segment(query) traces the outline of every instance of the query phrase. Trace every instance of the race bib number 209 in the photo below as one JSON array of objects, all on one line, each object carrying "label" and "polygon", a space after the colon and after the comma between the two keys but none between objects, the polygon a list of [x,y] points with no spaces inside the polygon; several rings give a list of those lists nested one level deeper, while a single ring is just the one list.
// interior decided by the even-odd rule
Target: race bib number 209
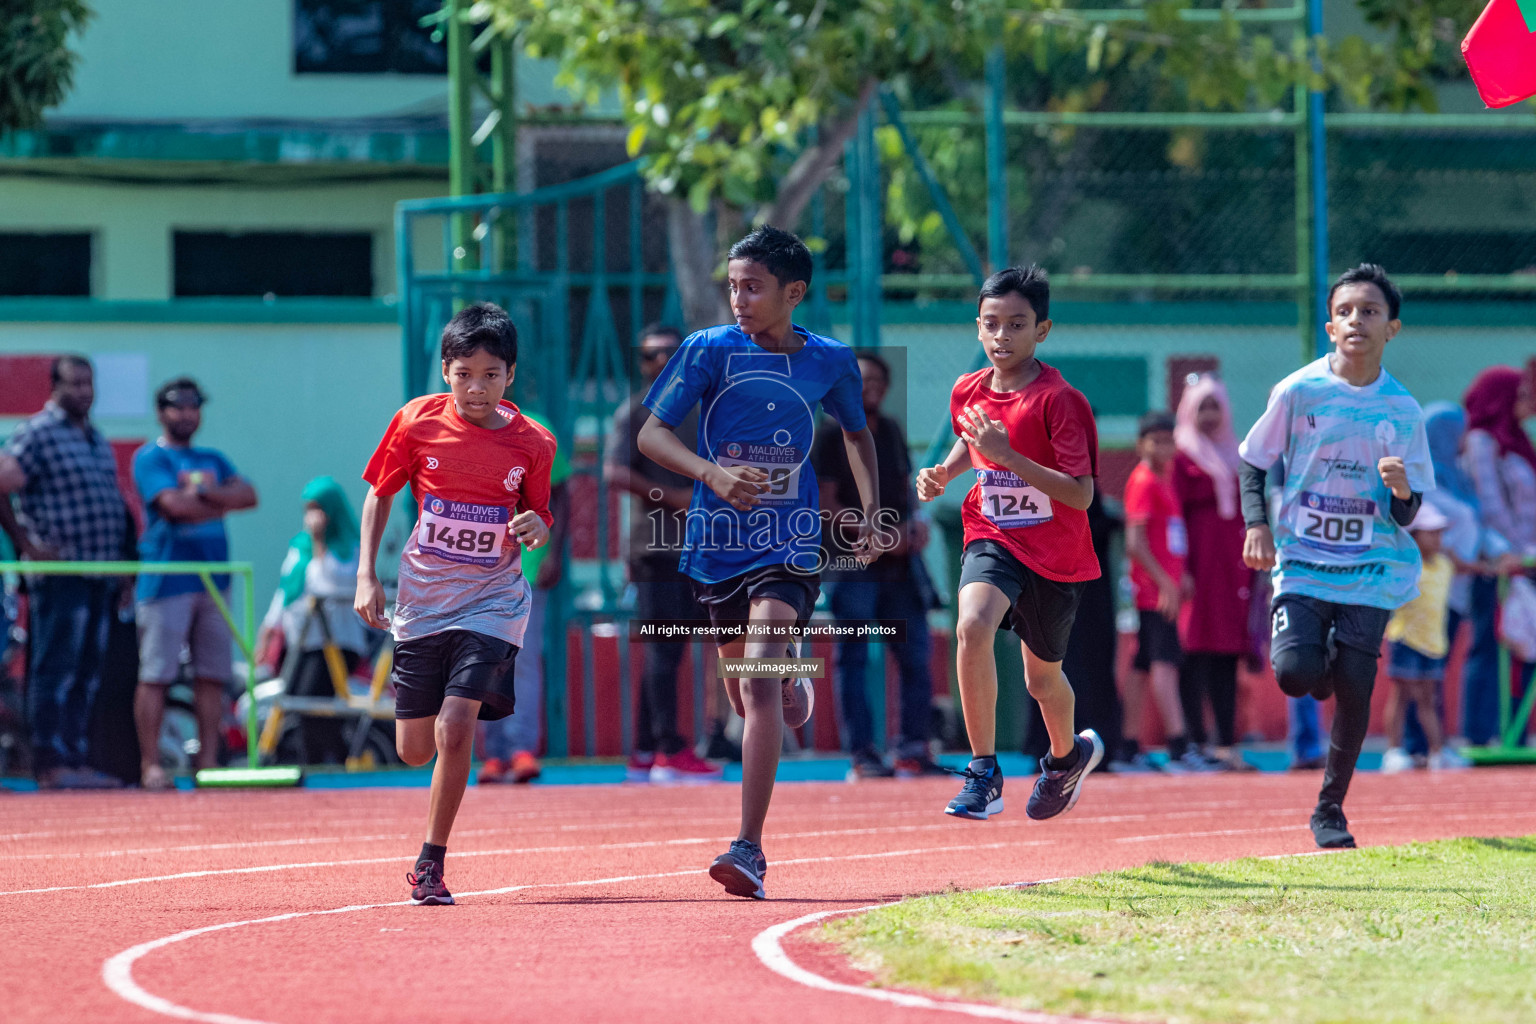
[{"label": "race bib number 209", "polygon": [[508,508],[452,501],[428,495],[423,500],[417,530],[418,547],[423,551],[457,563],[493,566],[501,561],[510,515]]},{"label": "race bib number 209", "polygon": [[1339,554],[1358,554],[1369,550],[1372,545],[1376,506],[1374,501],[1362,498],[1350,498],[1301,492],[1291,528],[1302,543],[1321,550]]}]

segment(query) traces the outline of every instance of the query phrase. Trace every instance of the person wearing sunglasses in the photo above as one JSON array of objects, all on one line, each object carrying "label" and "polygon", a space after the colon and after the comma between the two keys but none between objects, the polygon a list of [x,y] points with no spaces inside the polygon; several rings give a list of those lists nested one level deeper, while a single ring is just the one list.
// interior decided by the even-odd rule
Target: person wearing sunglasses
[{"label": "person wearing sunglasses", "polygon": [[[134,482],[144,502],[146,527],[138,547],[143,561],[224,562],[230,555],[224,515],[257,506],[257,493],[221,452],[191,443],[201,424],[201,409],[206,399],[195,379],[181,376],[162,385],[154,395],[162,436],[138,449],[133,458]],[[146,790],[168,789],[172,782],[158,760],[158,744],[168,687],[179,677],[182,646],[190,648],[194,699],[200,743],[196,768],[217,767],[225,688],[232,675],[232,635],[213,598],[197,576],[144,574],[139,576],[137,617],[140,640],[140,683],[135,694],[135,719],[141,747],[141,782]],[[212,577],[228,601],[229,576],[219,575]]]}]

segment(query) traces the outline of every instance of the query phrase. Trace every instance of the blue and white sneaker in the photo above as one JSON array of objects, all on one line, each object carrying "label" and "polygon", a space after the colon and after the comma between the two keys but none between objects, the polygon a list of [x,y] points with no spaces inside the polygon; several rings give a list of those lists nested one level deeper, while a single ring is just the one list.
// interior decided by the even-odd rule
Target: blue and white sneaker
[{"label": "blue and white sneaker", "polygon": [[1084,779],[1102,760],[1105,750],[1103,742],[1093,729],[1085,729],[1075,738],[1076,762],[1069,768],[1055,771],[1043,769],[1026,806],[1026,813],[1029,818],[1037,820],[1048,819],[1070,810],[1078,800]]},{"label": "blue and white sneaker", "polygon": [[946,815],[975,820],[987,820],[990,816],[1001,813],[1004,806],[1002,796],[1003,776],[994,758],[975,758],[962,770],[949,772],[962,776],[966,780],[959,794],[949,802],[945,809]]},{"label": "blue and white sneaker", "polygon": [[714,860],[709,869],[709,876],[721,884],[729,894],[741,897],[762,900],[766,898],[763,884],[767,868],[766,858],[758,844],[738,838],[731,843],[729,849]]}]

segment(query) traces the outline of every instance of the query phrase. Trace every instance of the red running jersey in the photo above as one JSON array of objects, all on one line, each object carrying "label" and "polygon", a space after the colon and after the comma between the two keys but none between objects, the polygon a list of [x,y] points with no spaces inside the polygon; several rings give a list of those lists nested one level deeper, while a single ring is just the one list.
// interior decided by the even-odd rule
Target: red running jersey
[{"label": "red running jersey", "polygon": [[508,401],[497,409],[510,422],[494,431],[468,422],[457,413],[450,394],[435,394],[412,400],[396,414],[363,474],[380,496],[394,495],[409,483],[417,505],[418,518],[401,555],[399,589],[393,623],[397,640],[413,639],[451,628],[469,629],[522,646],[530,597],[518,568],[520,547],[507,528],[511,519],[521,511],[533,511],[549,526],[554,522],[549,508],[551,466],[557,445],[552,433],[525,417]]},{"label": "red running jersey", "polygon": [[[1031,570],[1058,582],[1076,582],[1099,578],[1101,570],[1093,548],[1086,512],[1055,502],[1005,468],[993,464],[972,447],[970,455],[978,480],[962,502],[962,518],[965,544],[978,539],[995,539]],[[1041,362],[1039,376],[1019,392],[996,392],[989,387],[993,371],[990,366],[958,378],[951,397],[951,420],[957,437],[963,428],[958,415],[966,407],[977,406],[1008,429],[1011,448],[1042,466],[1074,477],[1097,476],[1097,429],[1087,398],[1067,383],[1057,369]]]},{"label": "red running jersey", "polygon": [[[1182,581],[1188,549],[1188,541],[1180,504],[1169,479],[1158,475],[1144,462],[1138,462],[1127,481],[1124,504],[1127,524],[1145,527],[1149,548],[1154,560],[1176,584]],[[1130,575],[1135,588],[1135,603],[1139,610],[1153,610],[1157,609],[1159,590],[1151,574],[1138,562],[1131,560]]]}]

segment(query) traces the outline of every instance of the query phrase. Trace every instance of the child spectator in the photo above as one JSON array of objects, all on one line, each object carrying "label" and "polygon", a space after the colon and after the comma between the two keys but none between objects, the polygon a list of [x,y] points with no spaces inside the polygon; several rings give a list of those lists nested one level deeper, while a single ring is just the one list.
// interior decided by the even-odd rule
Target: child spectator
[{"label": "child spectator", "polygon": [[1451,558],[1441,551],[1443,533],[1451,523],[1432,504],[1423,504],[1410,530],[1423,559],[1418,596],[1392,613],[1385,634],[1389,644],[1389,676],[1392,688],[1385,707],[1385,726],[1392,748],[1383,762],[1383,771],[1397,771],[1412,764],[1403,751],[1404,704],[1413,703],[1429,749],[1429,766],[1432,770],[1465,769],[1469,764],[1454,752],[1442,747],[1443,731],[1434,704],[1434,689],[1443,679],[1449,647],[1447,628],[1447,602],[1455,571]]},{"label": "child spectator", "polygon": [[1175,419],[1165,411],[1147,413],[1140,421],[1136,449],[1140,460],[1128,480],[1125,497],[1127,527],[1126,544],[1139,619],[1138,646],[1133,666],[1139,676],[1132,684],[1143,689],[1148,678],[1154,703],[1163,719],[1171,772],[1211,770],[1204,758],[1190,747],[1179,691],[1179,674],[1183,658],[1177,625],[1181,604],[1193,589],[1184,569],[1189,546],[1179,503],[1169,481],[1169,470],[1175,450]]}]

